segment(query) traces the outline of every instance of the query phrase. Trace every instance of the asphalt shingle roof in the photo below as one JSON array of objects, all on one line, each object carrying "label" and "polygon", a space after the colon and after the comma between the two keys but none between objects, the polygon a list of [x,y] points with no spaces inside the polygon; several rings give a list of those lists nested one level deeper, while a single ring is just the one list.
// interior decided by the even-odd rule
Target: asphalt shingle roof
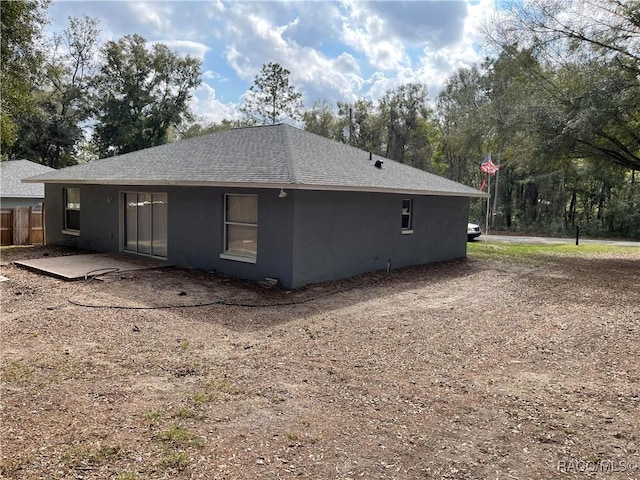
[{"label": "asphalt shingle roof", "polygon": [[1,181],[0,196],[5,197],[38,198],[44,198],[44,185],[29,183],[22,183],[22,179],[49,172],[56,171],[52,168],[26,160],[7,160],[0,162],[0,183]]},{"label": "asphalt shingle roof", "polygon": [[[274,125],[233,129],[65,168],[31,178],[29,182],[58,183],[83,183],[137,185],[231,185],[273,188],[293,188],[323,190],[346,190],[465,196],[483,196],[484,194],[478,190],[427,172],[375,155],[370,160],[367,152],[288,125]],[[376,159],[383,162],[382,168],[375,168]]]}]

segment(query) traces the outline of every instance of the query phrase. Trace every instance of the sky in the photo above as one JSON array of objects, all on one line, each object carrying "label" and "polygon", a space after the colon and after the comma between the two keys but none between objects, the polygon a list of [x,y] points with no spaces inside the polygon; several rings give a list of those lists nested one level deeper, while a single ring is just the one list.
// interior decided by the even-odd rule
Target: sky
[{"label": "sky", "polygon": [[337,101],[350,102],[360,98],[377,100],[389,90],[410,82],[419,82],[428,85],[431,98],[435,97],[448,77],[460,67],[469,66],[484,59],[480,29],[481,21],[494,12],[494,0],[332,1],[222,1],[218,0],[180,1],[140,1],[132,0],[86,1],[55,0],[48,10],[51,20],[48,33],[60,33],[66,28],[69,17],[85,15],[99,19],[102,41],[116,40],[127,34],[139,34],[149,42],[161,42],[180,54],[188,54],[202,60],[203,83],[195,92],[191,105],[196,118],[203,123],[240,118],[239,108],[247,91],[264,64],[274,61],[290,71],[289,82],[302,93],[305,107],[324,100],[334,107]]}]

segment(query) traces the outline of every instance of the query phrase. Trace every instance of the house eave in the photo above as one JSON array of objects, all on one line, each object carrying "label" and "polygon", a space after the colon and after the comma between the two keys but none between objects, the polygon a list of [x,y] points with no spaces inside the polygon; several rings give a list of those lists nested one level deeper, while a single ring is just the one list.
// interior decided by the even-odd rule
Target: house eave
[{"label": "house eave", "polygon": [[440,190],[407,189],[370,186],[317,185],[313,184],[269,183],[245,182],[223,182],[155,180],[122,180],[118,179],[108,180],[65,179],[45,180],[29,179],[25,182],[34,183],[57,184],[140,186],[167,186],[200,187],[241,188],[266,189],[277,189],[323,191],[358,192],[432,196],[473,197],[484,198],[488,195],[480,191],[474,192],[463,192]]}]

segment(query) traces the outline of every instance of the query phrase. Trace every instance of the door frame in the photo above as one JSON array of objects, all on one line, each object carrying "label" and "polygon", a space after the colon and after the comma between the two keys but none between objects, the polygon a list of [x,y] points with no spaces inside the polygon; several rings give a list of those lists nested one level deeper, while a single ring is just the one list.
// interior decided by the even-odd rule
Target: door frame
[{"label": "door frame", "polygon": [[[164,195],[167,207],[167,221],[165,222],[166,228],[165,234],[168,242],[168,192],[156,191],[124,190],[119,192],[119,201],[120,205],[119,212],[119,226],[120,233],[119,237],[120,247],[120,251],[127,253],[143,256],[166,260],[168,257],[168,244],[166,248],[166,256],[155,255],[152,253],[147,253],[136,251],[126,249],[126,227],[127,215],[126,210],[127,206],[126,201],[127,194],[147,194],[151,195],[153,200],[153,195]],[[151,220],[151,237],[153,240],[153,220]],[[151,215],[151,219],[153,219],[153,209]],[[151,247],[151,252],[153,252],[153,247]]]}]

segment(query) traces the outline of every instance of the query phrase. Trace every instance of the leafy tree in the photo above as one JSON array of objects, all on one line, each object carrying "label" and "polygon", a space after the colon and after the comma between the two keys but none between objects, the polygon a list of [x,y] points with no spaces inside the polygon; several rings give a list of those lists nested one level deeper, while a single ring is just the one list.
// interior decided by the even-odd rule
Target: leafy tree
[{"label": "leafy tree", "polygon": [[564,66],[557,70],[553,78],[555,88],[551,95],[556,113],[561,123],[555,130],[546,132],[553,146],[563,148],[575,157],[583,157],[615,163],[627,167],[640,169],[640,83],[628,70],[616,68],[610,64],[597,61]]},{"label": "leafy tree", "polygon": [[533,0],[526,2],[515,1],[503,4],[503,10],[508,11],[509,15],[503,15],[487,28],[487,37],[503,48],[506,45],[518,45],[539,52],[541,56],[552,58],[556,62],[563,63],[594,54],[602,60],[616,59],[624,67],[640,73],[640,52],[637,47],[640,36],[640,0]]},{"label": "leafy tree", "polygon": [[425,85],[412,83],[401,86],[394,90],[388,91],[379,103],[379,109],[382,121],[386,128],[386,145],[385,156],[394,160],[422,168],[427,170],[432,152],[427,133],[428,128],[427,123],[432,113],[428,103],[428,91]]},{"label": "leafy tree", "polygon": [[302,107],[301,100],[301,95],[289,81],[290,72],[278,64],[271,62],[262,66],[260,74],[255,77],[253,85],[249,89],[244,105],[240,109],[250,124],[275,124],[289,119],[294,120],[299,119]]},{"label": "leafy tree", "polygon": [[138,35],[128,35],[117,41],[108,41],[102,51],[104,61],[98,76],[95,104],[97,112],[97,122],[93,139],[101,156],[116,155],[166,143],[171,130],[190,116],[189,105],[193,89],[201,83],[201,61],[187,55],[183,57],[171,51],[166,45],[158,43],[149,48],[144,38]]},{"label": "leafy tree", "polygon": [[[547,131],[551,143],[564,148],[570,155],[608,161],[630,168],[640,169],[640,137],[637,133],[640,114],[640,53],[637,47],[640,40],[640,0],[599,0],[534,0],[525,3],[515,2],[507,15],[503,15],[499,21],[488,28],[489,37],[501,50],[514,49],[529,52],[546,71],[546,75],[537,77],[539,81],[538,89],[544,89],[547,105],[560,107],[554,109],[559,125],[570,125],[570,129],[556,128],[554,137],[552,129]],[[527,65],[523,64],[522,69],[527,72]],[[568,77],[562,72],[572,72]],[[536,71],[528,70],[535,77]]]},{"label": "leafy tree", "polygon": [[41,33],[47,21],[46,16],[46,9],[50,0],[15,0],[2,3],[0,18],[1,22],[0,45],[0,83],[2,87],[2,94],[0,98],[0,126],[1,130],[0,151],[0,156],[4,156],[7,148],[15,142],[17,135],[16,116],[32,108],[32,88],[39,84],[42,72],[43,54],[41,46]]},{"label": "leafy tree", "polygon": [[240,125],[236,122],[224,119],[219,123],[212,123],[203,125],[197,122],[192,124],[178,136],[182,139],[192,138],[226,130],[239,126]]},{"label": "leafy tree", "polygon": [[376,107],[371,100],[359,99],[352,103],[346,103],[338,102],[338,125],[339,129],[342,133],[342,141],[350,145],[372,152],[379,154],[384,154],[383,142],[384,134],[382,120]]},{"label": "leafy tree", "polygon": [[485,105],[487,100],[479,68],[474,67],[469,69],[465,68],[459,70],[450,77],[437,97],[438,127],[440,131],[440,142],[437,147],[436,154],[444,164],[444,174],[453,180],[472,185],[479,184],[479,175],[477,161],[486,153],[483,145],[487,128],[484,113]]},{"label": "leafy tree", "polygon": [[69,25],[62,35],[54,35],[52,49],[45,62],[45,78],[41,87],[33,96],[34,108],[21,113],[17,118],[19,129],[18,139],[11,150],[12,156],[31,159],[54,168],[58,168],[77,163],[76,155],[84,138],[83,125],[91,115],[90,94],[97,67],[94,56],[97,52],[99,31],[97,20],[87,17],[69,19]]},{"label": "leafy tree", "polygon": [[[509,48],[503,50],[498,58],[485,63],[474,81],[466,85],[459,76],[451,78],[438,98],[438,111],[446,149],[463,153],[467,144],[472,157],[474,147],[485,153],[492,149],[495,162],[503,165],[493,182],[499,180],[497,192],[496,221],[495,227],[565,235],[580,225],[587,235],[621,235],[637,239],[640,231],[639,217],[636,213],[640,191],[630,171],[610,161],[604,162],[597,149],[605,148],[609,160],[617,147],[610,138],[631,136],[632,117],[623,122],[620,116],[629,114],[624,98],[629,92],[615,79],[628,78],[626,70],[607,68],[607,64],[584,62],[559,65],[543,64],[528,50]],[[478,174],[479,155],[468,163],[468,179]],[[472,204],[472,217],[478,218],[480,211],[478,204]]]},{"label": "leafy tree", "polygon": [[305,125],[305,130],[336,140],[341,140],[343,133],[340,126],[339,121],[328,103],[324,101],[322,102],[315,102],[311,108],[306,110],[303,114],[302,119]]}]

